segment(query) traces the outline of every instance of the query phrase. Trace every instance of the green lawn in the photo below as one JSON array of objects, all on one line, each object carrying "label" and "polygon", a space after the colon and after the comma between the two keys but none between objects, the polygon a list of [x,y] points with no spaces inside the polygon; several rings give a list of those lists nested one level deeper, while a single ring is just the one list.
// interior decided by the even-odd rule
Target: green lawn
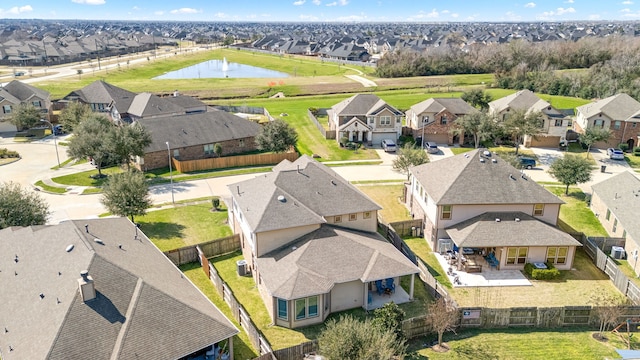
[{"label": "green lawn", "polygon": [[379,211],[379,215],[388,223],[406,220],[411,220],[411,219],[408,209],[403,205],[399,199],[402,195],[402,190],[405,185],[362,185],[357,187],[378,204],[383,208]]},{"label": "green lawn", "polygon": [[220,211],[210,212],[212,206],[210,200],[193,205],[184,206],[148,212],[146,215],[135,218],[141,229],[162,252],[186,246],[200,243],[232,235],[232,231],[226,223],[227,217],[227,210],[221,202]]},{"label": "green lawn", "polygon": [[37,181],[34,185],[41,188],[45,191],[51,193],[62,194],[66,192],[66,188],[65,188],[50,186],[41,181]]},{"label": "green lawn", "polygon": [[[98,187],[102,186],[108,177],[97,179],[93,178],[98,174],[98,169],[91,170],[67,175],[51,178],[56,183],[64,185],[85,186],[89,186]],[[122,169],[116,166],[107,168],[101,170],[102,174],[109,175],[122,172]]]},{"label": "green lawn", "polygon": [[[549,359],[562,360],[605,359],[615,359],[619,358],[614,348],[627,348],[618,336],[606,332],[609,342],[601,342],[592,338],[593,330],[581,328],[576,329],[572,328],[551,330],[523,328],[487,329],[468,329],[460,331],[456,334],[446,333],[443,340],[449,345],[450,349],[447,353],[438,353],[424,346],[425,341],[433,341],[432,337],[428,338],[417,338],[410,342],[409,350],[411,354],[407,359],[427,359],[431,360],[448,359],[460,360],[464,359],[487,360],[501,359],[526,360]],[[638,348],[639,344],[637,337],[632,337],[632,348]]]},{"label": "green lawn", "polygon": [[640,167],[640,156],[636,156],[632,153],[630,154],[625,154],[625,160],[629,165],[631,167],[635,169],[639,169]]},{"label": "green lawn", "polygon": [[441,266],[432,250],[424,238],[420,237],[415,238],[409,238],[403,239],[414,253],[414,254],[424,262],[428,269],[430,274],[434,276],[436,280],[449,289],[451,289],[452,285],[445,271]]},{"label": "green lawn", "polygon": [[578,187],[570,187],[568,196],[564,194],[565,186],[545,186],[548,190],[560,197],[566,203],[561,206],[559,218],[572,228],[570,229],[564,229],[578,232],[582,232],[589,236],[608,236],[607,232],[602,226],[591,210],[588,208],[585,195]]}]

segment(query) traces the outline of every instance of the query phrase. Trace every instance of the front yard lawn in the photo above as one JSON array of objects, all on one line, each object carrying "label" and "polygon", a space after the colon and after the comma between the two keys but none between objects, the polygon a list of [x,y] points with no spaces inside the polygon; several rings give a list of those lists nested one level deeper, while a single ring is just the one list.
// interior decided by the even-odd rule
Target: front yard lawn
[{"label": "front yard lawn", "polygon": [[219,211],[211,212],[212,206],[210,200],[197,204],[147,212],[149,213],[135,218],[141,229],[162,252],[167,251],[232,235],[232,231],[227,224],[227,211],[222,202]]}]

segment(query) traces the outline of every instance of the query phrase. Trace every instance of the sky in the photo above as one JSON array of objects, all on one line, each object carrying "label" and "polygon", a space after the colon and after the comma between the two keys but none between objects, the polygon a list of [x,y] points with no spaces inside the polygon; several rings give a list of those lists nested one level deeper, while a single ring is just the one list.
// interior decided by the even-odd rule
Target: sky
[{"label": "sky", "polygon": [[463,22],[473,21],[494,22],[585,20],[640,20],[640,0],[526,0],[522,1],[506,0],[450,0],[446,1],[418,0],[184,0],[180,1],[158,0],[1,0],[0,5],[0,19],[12,18],[37,19],[139,20],[272,22],[276,21],[299,22]]}]

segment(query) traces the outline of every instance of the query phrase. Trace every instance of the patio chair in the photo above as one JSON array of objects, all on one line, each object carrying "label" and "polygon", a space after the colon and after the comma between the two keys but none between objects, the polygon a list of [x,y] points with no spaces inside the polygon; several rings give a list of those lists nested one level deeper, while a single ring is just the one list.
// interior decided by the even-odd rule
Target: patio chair
[{"label": "patio chair", "polygon": [[386,288],[391,289],[389,290],[393,293],[395,292],[395,288],[394,279],[392,278],[387,278],[386,281]]},{"label": "patio chair", "polygon": [[378,295],[382,295],[384,291],[384,288],[382,284],[382,280],[376,280],[375,282],[376,286],[376,290],[378,294]]}]

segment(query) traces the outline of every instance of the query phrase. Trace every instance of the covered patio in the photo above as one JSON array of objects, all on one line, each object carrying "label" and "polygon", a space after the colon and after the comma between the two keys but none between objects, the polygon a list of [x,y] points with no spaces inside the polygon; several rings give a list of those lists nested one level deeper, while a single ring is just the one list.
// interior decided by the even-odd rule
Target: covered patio
[{"label": "covered patio", "polygon": [[495,267],[491,266],[481,255],[468,255],[466,260],[472,259],[477,265],[481,267],[481,271],[477,272],[470,272],[464,271],[464,266],[458,271],[456,266],[450,264],[450,260],[444,254],[434,253],[441,266],[445,271],[451,283],[455,287],[471,287],[526,286],[531,286],[531,283],[520,270],[499,270]]},{"label": "covered patio", "polygon": [[400,304],[410,302],[413,298],[399,285],[397,285],[394,292],[383,292],[380,294],[375,290],[368,290],[368,300],[365,306],[365,311],[374,310],[383,307],[386,303],[393,302],[396,304]]}]

